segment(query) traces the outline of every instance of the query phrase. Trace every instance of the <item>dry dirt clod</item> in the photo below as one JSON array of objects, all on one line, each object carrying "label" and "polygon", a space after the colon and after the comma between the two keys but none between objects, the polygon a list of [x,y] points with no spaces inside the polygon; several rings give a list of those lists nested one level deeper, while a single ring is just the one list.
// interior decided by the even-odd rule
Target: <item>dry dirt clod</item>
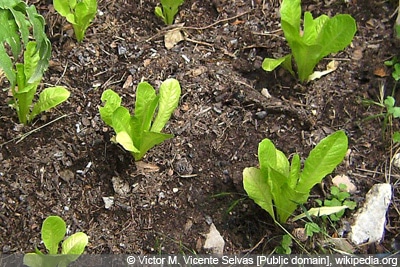
[{"label": "dry dirt clod", "polygon": [[129,183],[128,183],[124,181],[120,178],[115,176],[115,177],[112,178],[113,190],[114,188],[115,193],[123,197],[125,197],[129,194],[131,189],[130,188]]}]

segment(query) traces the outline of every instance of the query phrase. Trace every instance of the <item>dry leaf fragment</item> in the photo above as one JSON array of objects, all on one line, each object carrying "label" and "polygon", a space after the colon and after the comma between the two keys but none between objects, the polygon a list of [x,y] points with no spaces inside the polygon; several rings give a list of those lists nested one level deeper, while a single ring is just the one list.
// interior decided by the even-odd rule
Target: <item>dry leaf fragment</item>
[{"label": "dry leaf fragment", "polygon": [[123,85],[123,89],[125,89],[133,85],[133,79],[132,75],[129,75]]},{"label": "dry leaf fragment", "polygon": [[375,75],[382,78],[385,77],[389,76],[389,73],[388,75],[386,68],[384,66],[380,66],[376,68],[375,67],[374,73],[373,71],[374,75]]},{"label": "dry leaf fragment", "polygon": [[139,161],[135,162],[135,163],[138,170],[144,172],[144,173],[157,172],[159,171],[159,167],[156,165],[148,163],[146,163],[142,161]]},{"label": "dry leaf fragment", "polygon": [[184,40],[184,37],[180,29],[181,28],[175,28],[170,30],[165,34],[164,39],[165,46],[168,50],[174,47],[179,42]]},{"label": "dry leaf fragment", "polygon": [[202,74],[208,71],[207,67],[205,66],[199,66],[199,67],[192,69],[189,73],[194,77],[200,76]]},{"label": "dry leaf fragment", "polygon": [[336,70],[339,64],[337,61],[333,60],[327,64],[327,67],[325,71],[316,71],[313,73],[308,77],[308,81],[310,81],[321,78],[321,77],[330,73]]}]

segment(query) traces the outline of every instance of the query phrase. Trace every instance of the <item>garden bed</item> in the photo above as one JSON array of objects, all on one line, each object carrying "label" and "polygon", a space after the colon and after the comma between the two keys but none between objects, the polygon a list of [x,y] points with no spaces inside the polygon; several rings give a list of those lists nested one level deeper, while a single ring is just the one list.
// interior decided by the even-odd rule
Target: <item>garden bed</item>
[{"label": "garden bed", "polygon": [[[322,70],[333,57],[340,63],[338,69],[318,80],[303,85],[281,68],[268,74],[260,68],[264,57],[284,56],[289,50],[279,26],[279,1],[184,1],[175,23],[184,23],[182,31],[187,38],[168,51],[164,46],[163,35],[167,29],[153,13],[157,1],[99,0],[99,12],[82,43],[76,43],[70,25],[55,12],[49,1],[30,1],[46,19],[46,31],[52,43],[52,58],[42,83],[46,85],[63,85],[72,92],[69,100],[36,120],[31,126],[20,127],[15,112],[6,104],[10,96],[7,91],[0,91],[0,242],[2,253],[25,253],[44,246],[40,242],[40,226],[48,215],[58,215],[66,221],[71,232],[83,231],[90,236],[86,252],[90,254],[123,253],[129,254],[168,253],[202,253],[205,236],[212,221],[225,240],[225,253],[270,253],[280,242],[285,233],[265,212],[245,196],[242,174],[243,168],[257,165],[257,146],[262,139],[268,138],[287,155],[298,153],[304,159],[319,140],[336,130],[344,129],[349,139],[349,152],[344,162],[313,191],[308,207],[315,206],[313,200],[326,198],[334,174],[347,174],[358,188],[351,198],[361,206],[366,193],[374,184],[389,181],[394,185],[394,197],[388,213],[385,236],[381,245],[357,247],[360,253],[391,251],[399,230],[398,195],[398,177],[395,169],[389,170],[390,157],[394,151],[389,138],[382,139],[382,123],[378,120],[364,121],[367,117],[381,112],[380,108],[363,106],[362,99],[378,100],[381,84],[391,93],[393,80],[383,63],[397,53],[393,32],[395,3],[370,1],[303,1],[302,7],[316,15],[346,13],[355,17],[358,30],[351,46],[321,62],[317,67]],[[170,77],[176,78],[182,86],[181,102],[164,131],[176,136],[150,150],[142,161],[135,163],[131,154],[109,141],[114,132],[100,120],[98,109],[102,92],[110,87],[123,97],[123,104],[133,110],[136,85],[143,79],[158,88],[161,82]],[[325,240],[315,237],[308,240],[305,246],[309,252],[321,252]],[[113,178],[130,185],[131,191],[125,196],[117,194],[113,187]],[[103,197],[114,197],[114,205],[108,209],[104,207]],[[290,231],[303,223],[289,221],[284,226]],[[348,211],[343,220],[351,222],[354,212]],[[327,224],[329,234],[335,236],[335,230]],[[294,243],[294,252],[305,252]],[[8,86],[6,79],[1,79],[2,89]],[[267,89],[271,97],[261,94],[262,89]],[[376,76],[378,68],[388,74]],[[393,129],[398,129],[398,122],[394,121]]]}]

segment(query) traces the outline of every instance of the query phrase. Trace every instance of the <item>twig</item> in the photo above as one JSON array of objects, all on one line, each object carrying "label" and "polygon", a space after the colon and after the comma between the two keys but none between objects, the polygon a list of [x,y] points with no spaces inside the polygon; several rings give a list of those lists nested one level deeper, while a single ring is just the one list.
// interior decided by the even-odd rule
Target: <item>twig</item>
[{"label": "twig", "polygon": [[1,144],[0,143],[0,147],[16,140],[19,139],[16,143],[16,144],[20,142],[28,136],[34,133],[51,124],[65,117],[70,116],[67,114],[65,114],[61,116],[39,127],[26,133],[20,135],[12,139]]},{"label": "twig", "polygon": [[[247,14],[251,12],[251,10],[249,10],[232,17],[227,18],[219,20],[213,23],[206,26],[201,27],[181,26],[175,27],[184,30],[204,30],[212,27],[220,23],[225,22],[230,20],[235,19],[242,16]],[[153,39],[159,36],[161,36],[172,28],[176,25],[172,25],[167,27],[161,31],[150,37],[145,39],[145,42],[151,41]]]},{"label": "twig", "polygon": [[65,74],[68,66],[68,62],[67,60],[67,64],[66,64],[62,74],[61,76],[57,81],[55,85],[58,85],[63,77],[64,77]]},{"label": "twig", "polygon": [[230,20],[235,19],[242,16],[247,14],[251,12],[251,10],[247,11],[246,11],[235,16],[219,20],[209,25],[202,27],[193,27],[189,26],[185,27],[185,26],[181,28],[185,29],[198,30],[202,30],[210,28],[220,23],[225,22]]},{"label": "twig", "polygon": [[215,45],[205,42],[199,41],[186,37],[185,36],[185,40],[193,43],[202,45],[209,46],[213,47]]}]

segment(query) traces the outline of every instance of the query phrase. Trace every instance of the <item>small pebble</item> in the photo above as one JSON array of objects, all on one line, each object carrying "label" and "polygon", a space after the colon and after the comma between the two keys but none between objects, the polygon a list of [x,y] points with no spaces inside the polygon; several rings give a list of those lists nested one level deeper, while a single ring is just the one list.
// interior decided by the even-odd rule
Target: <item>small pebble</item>
[{"label": "small pebble", "polygon": [[257,112],[256,115],[257,119],[263,120],[261,119],[263,119],[267,116],[267,112],[265,111],[259,111],[261,112]]}]

